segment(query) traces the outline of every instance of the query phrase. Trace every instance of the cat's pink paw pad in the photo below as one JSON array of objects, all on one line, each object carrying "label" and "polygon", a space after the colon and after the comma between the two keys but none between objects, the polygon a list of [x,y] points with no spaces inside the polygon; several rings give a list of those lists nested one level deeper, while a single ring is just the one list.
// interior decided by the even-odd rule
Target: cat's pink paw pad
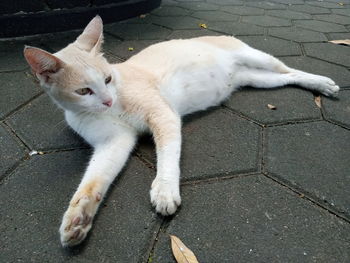
[{"label": "cat's pink paw pad", "polygon": [[178,186],[172,186],[171,184],[161,183],[157,182],[159,181],[155,181],[152,183],[152,187],[150,192],[151,200],[152,205],[155,207],[156,212],[157,212],[165,216],[171,215],[175,213],[177,209],[177,208],[181,203],[181,199]]},{"label": "cat's pink paw pad", "polygon": [[59,231],[60,235],[61,242],[63,246],[73,246],[77,245],[83,241],[86,237],[88,233],[92,226],[92,220],[97,208],[96,205],[96,201],[90,200],[90,198],[83,197],[73,206],[71,205],[64,214],[61,226]]}]

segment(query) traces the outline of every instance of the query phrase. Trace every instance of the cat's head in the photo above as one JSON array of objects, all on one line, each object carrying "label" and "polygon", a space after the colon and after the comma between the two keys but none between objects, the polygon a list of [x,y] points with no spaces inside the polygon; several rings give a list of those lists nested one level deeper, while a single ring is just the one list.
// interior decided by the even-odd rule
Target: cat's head
[{"label": "cat's head", "polygon": [[83,32],[75,41],[55,54],[50,53],[38,48],[25,46],[24,55],[32,70],[39,80],[41,85],[58,105],[67,110],[78,112],[86,111],[91,112],[102,112],[108,109],[114,105],[116,101],[116,94],[115,89],[117,74],[103,56],[101,52],[101,47],[103,40],[103,26],[102,19],[97,15],[87,26]]}]

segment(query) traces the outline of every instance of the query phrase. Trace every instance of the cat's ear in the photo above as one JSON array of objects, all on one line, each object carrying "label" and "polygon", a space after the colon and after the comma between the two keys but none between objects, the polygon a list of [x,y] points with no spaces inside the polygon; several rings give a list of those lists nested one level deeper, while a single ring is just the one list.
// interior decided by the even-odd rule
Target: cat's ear
[{"label": "cat's ear", "polygon": [[100,52],[102,43],[103,43],[103,23],[101,17],[97,15],[92,19],[86,27],[83,32],[77,39],[75,43],[79,48],[89,52],[91,51],[97,54]]},{"label": "cat's ear", "polygon": [[24,51],[24,55],[28,63],[35,74],[39,77],[44,77],[46,81],[48,79],[49,79],[52,74],[56,73],[64,66],[64,62],[55,56],[50,53],[38,48],[27,46],[25,46]]}]

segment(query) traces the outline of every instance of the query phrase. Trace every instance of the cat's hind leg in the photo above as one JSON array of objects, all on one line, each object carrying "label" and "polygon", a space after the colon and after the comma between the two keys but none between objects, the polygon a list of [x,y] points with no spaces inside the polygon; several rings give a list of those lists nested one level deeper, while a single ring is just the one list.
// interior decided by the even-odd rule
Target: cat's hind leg
[{"label": "cat's hind leg", "polygon": [[119,134],[117,138],[112,139],[95,147],[95,151],[91,159],[82,181],[71,200],[68,208],[65,213],[59,230],[61,242],[63,246],[73,246],[82,242],[91,228],[93,219],[99,207],[108,188],[125,163],[136,141],[136,134],[126,132],[123,134]]},{"label": "cat's hind leg", "polygon": [[249,86],[257,88],[270,88],[281,87],[289,84],[296,85],[303,87],[307,89],[316,91],[321,93],[327,96],[334,96],[338,94],[339,88],[334,82],[334,81],[326,77],[295,70],[294,72],[288,73],[280,73],[272,72],[264,70],[252,69],[245,68],[236,73],[234,77],[237,82],[239,86]]}]

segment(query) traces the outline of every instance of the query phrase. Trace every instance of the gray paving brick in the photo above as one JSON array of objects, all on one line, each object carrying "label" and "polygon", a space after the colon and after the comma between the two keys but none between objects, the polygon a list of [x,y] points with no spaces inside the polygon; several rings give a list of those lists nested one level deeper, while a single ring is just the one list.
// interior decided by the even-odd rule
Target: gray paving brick
[{"label": "gray paving brick", "polygon": [[317,42],[326,41],[327,39],[323,33],[293,27],[287,28],[283,27],[281,28],[270,28],[268,32],[269,32],[269,35],[281,38],[298,42]]},{"label": "gray paving brick", "polygon": [[72,131],[64,121],[63,112],[49,99],[47,95],[43,95],[30,103],[21,110],[12,115],[7,122],[16,132],[32,149],[37,150],[57,149],[79,147],[86,146],[81,138]]},{"label": "gray paving brick", "polygon": [[108,50],[109,53],[123,59],[127,59],[136,54],[145,48],[160,41],[158,40],[141,40],[137,41],[124,41],[120,43],[110,47]]},{"label": "gray paving brick", "polygon": [[310,19],[312,18],[311,15],[304,13],[288,10],[267,10],[266,13],[267,15],[272,16],[280,17],[281,18],[292,19],[296,20],[297,19]]},{"label": "gray paving brick", "polygon": [[291,24],[292,23],[288,20],[274,17],[270,16],[245,16],[243,17],[242,18],[242,22],[266,27],[281,26],[290,26]]},{"label": "gray paving brick", "polygon": [[343,221],[283,188],[271,181],[261,176],[251,176],[204,185],[196,185],[183,187],[182,194],[183,205],[177,216],[170,223],[168,228],[160,233],[151,261],[155,263],[166,262],[175,262],[171,254],[169,238],[168,234],[176,235],[194,252],[200,262],[339,262],[345,262],[349,257],[348,247],[349,245],[348,234],[350,227]]},{"label": "gray paving brick", "polygon": [[182,15],[184,16],[189,14],[190,12],[190,11],[180,7],[172,6],[161,6],[150,13],[160,16],[177,16]]},{"label": "gray paving brick", "polygon": [[334,121],[343,125],[349,128],[350,128],[350,90],[344,90],[339,93],[338,99],[334,100],[326,98],[322,100],[323,110],[325,118]]},{"label": "gray paving brick", "polygon": [[326,32],[347,32],[347,29],[342,25],[322,21],[312,20],[298,20],[294,21],[294,24],[300,27],[312,30],[315,31],[328,33]]},{"label": "gray paving brick", "polygon": [[304,46],[307,55],[310,56],[315,57],[331,62],[343,65],[349,67],[350,67],[350,53],[348,47],[331,43],[305,43]]},{"label": "gray paving brick", "polygon": [[0,118],[4,118],[8,114],[23,104],[42,91],[39,86],[35,84],[32,76],[27,72],[14,72],[12,73],[0,73]]},{"label": "gray paving brick", "polygon": [[274,2],[284,4],[291,5],[304,4],[304,0],[271,0],[271,2]]},{"label": "gray paving brick", "polygon": [[346,16],[350,16],[350,12],[349,9],[332,9],[332,13]]},{"label": "gray paving brick", "polygon": [[263,35],[264,33],[264,28],[262,27],[257,26],[244,23],[221,22],[220,22],[212,22],[208,23],[208,29],[209,29],[236,36],[243,35]]},{"label": "gray paving brick", "polygon": [[150,172],[143,164],[133,158],[127,166],[121,177],[112,188],[100,210],[87,241],[81,246],[71,249],[62,249],[59,242],[58,229],[64,211],[79,182],[90,154],[89,150],[81,151],[76,151],[56,153],[42,156],[36,156],[22,165],[1,186],[0,196],[1,238],[1,253],[0,258],[1,262],[13,262],[17,261],[34,262],[62,262],[66,261],[75,262],[137,262],[144,254],[149,239],[153,232],[155,217],[148,200],[148,192],[151,181]]},{"label": "gray paving brick", "polygon": [[200,19],[204,19],[206,21],[238,21],[239,16],[234,15],[226,12],[220,11],[200,11],[192,13],[192,16]]},{"label": "gray paving brick", "polygon": [[272,37],[260,36],[243,36],[239,38],[251,46],[260,50],[271,54],[275,56],[281,56],[300,55],[301,53],[300,47],[297,43]]},{"label": "gray paving brick", "polygon": [[349,33],[345,32],[343,33],[328,33],[327,35],[329,40],[335,40],[350,39],[350,31]]},{"label": "gray paving brick", "polygon": [[284,57],[280,59],[291,67],[292,67],[309,72],[315,74],[323,75],[331,78],[341,87],[350,86],[350,76],[349,72],[346,68],[313,58],[301,56],[296,57]]},{"label": "gray paving brick", "polygon": [[235,1],[229,0],[207,0],[208,3],[212,3],[218,5],[228,6],[237,5],[244,5],[245,2],[240,0],[233,0]]},{"label": "gray paving brick", "polygon": [[302,189],[318,198],[321,202],[325,202],[334,207],[342,213],[349,215],[350,209],[349,205],[350,199],[350,188],[348,187],[350,183],[349,171],[350,155],[350,131],[326,122],[316,122],[295,125],[291,125],[269,128],[267,135],[267,157],[265,160],[267,170],[282,179],[297,187]]},{"label": "gray paving brick", "polygon": [[27,150],[21,142],[16,138],[11,133],[7,127],[2,124],[0,124],[0,146],[1,144],[0,151],[0,178],[2,177],[3,173],[7,171],[8,169],[12,167],[27,154]]},{"label": "gray paving brick", "polygon": [[[204,23],[203,19],[191,18],[193,17],[185,16],[181,16],[177,17],[163,17],[155,18],[153,19],[153,23],[173,29],[196,29],[200,27],[199,24]],[[166,35],[162,36],[163,38],[167,37],[170,33],[170,32]],[[146,39],[148,38],[143,38]]]},{"label": "gray paving brick", "polygon": [[[313,15],[314,19],[322,21],[325,21],[334,23],[346,25],[350,24],[350,17],[345,16],[341,15],[333,14],[327,14],[323,15]],[[350,9],[347,9],[349,13],[350,13]]]},{"label": "gray paving brick", "polygon": [[260,8],[251,7],[247,6],[223,6],[221,9],[225,11],[230,13],[240,15],[242,16],[247,15],[262,15],[264,14],[264,10]]},{"label": "gray paving brick", "polygon": [[203,11],[208,10],[208,11],[212,10],[217,10],[219,9],[219,5],[212,4],[203,2],[183,2],[179,5],[183,8],[190,9],[190,10]]},{"label": "gray paving brick", "polygon": [[320,7],[312,6],[305,4],[307,5],[293,5],[288,8],[291,10],[305,13],[312,14],[328,14],[332,12],[328,9]]},{"label": "gray paving brick", "polygon": [[[203,178],[215,174],[226,175],[230,173],[249,172],[258,171],[258,156],[260,136],[260,127],[236,116],[225,110],[216,110],[216,111],[204,113],[199,113],[189,118],[183,128],[183,141],[181,161],[181,178],[185,179],[196,178]],[[154,164],[156,163],[153,144],[147,141],[140,145],[138,151],[143,156]],[[249,144],[245,143],[249,139]]]},{"label": "gray paving brick", "polygon": [[[280,123],[284,123],[307,119],[321,119],[321,113],[314,102],[314,98],[313,93],[296,88],[289,88],[286,87],[272,90],[243,89],[243,90],[233,94],[231,98],[225,103],[226,106],[252,119],[264,124]],[[272,110],[268,108],[267,103],[276,106],[277,110]]]},{"label": "gray paving brick", "polygon": [[333,8],[337,9],[337,8],[341,9],[345,9],[344,6],[343,6],[338,3],[332,3],[324,1],[320,2],[321,1],[308,1],[307,3],[308,5],[321,7],[328,8]]},{"label": "gray paving brick", "polygon": [[253,1],[249,2],[249,1],[245,4],[248,6],[256,7],[268,10],[278,9],[276,10],[286,9],[287,7],[287,5],[281,4],[271,1],[258,1],[260,2]]},{"label": "gray paving brick", "polygon": [[[156,25],[146,24],[132,24],[114,23],[116,24],[106,25],[105,27],[105,31],[118,36],[125,40],[145,40],[164,39],[168,35],[169,35],[171,31],[165,28]],[[174,20],[173,18],[169,18],[170,20]]]},{"label": "gray paving brick", "polygon": [[21,70],[25,70],[29,68],[23,56],[23,54],[24,44],[11,41],[7,42],[0,42],[0,72],[8,71]]},{"label": "gray paving brick", "polygon": [[205,36],[211,35],[210,36],[222,35],[223,34],[219,33],[204,29],[195,29],[191,30],[175,30],[166,38],[169,39],[184,39],[196,37]]}]

